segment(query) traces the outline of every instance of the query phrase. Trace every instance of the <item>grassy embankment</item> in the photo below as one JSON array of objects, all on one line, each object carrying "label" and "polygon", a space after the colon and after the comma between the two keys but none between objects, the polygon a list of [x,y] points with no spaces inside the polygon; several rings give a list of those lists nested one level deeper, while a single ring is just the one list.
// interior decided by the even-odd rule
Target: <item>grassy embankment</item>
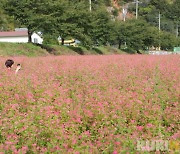
[{"label": "grassy embankment", "polygon": [[122,51],[112,47],[102,47],[94,48],[90,50],[85,49],[87,48],[81,47],[64,46],[52,45],[38,46],[33,44],[27,43],[0,43],[0,56],[25,56],[32,57],[37,56],[56,55],[85,55],[96,54],[94,55],[100,54],[104,55],[113,54],[123,54],[126,52],[122,52]]}]

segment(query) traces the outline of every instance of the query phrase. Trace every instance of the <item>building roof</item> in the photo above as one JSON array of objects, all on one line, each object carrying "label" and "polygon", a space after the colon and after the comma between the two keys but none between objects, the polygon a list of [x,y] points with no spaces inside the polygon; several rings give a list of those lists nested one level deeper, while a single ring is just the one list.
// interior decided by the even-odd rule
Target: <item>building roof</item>
[{"label": "building roof", "polygon": [[28,36],[28,31],[8,31],[6,32],[0,32],[0,37],[11,37],[24,36]]}]

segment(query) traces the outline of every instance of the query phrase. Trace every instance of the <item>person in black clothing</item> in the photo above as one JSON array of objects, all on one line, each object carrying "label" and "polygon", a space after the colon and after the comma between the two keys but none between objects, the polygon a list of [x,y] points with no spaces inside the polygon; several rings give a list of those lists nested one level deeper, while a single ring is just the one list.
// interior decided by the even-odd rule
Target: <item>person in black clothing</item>
[{"label": "person in black clothing", "polygon": [[10,59],[8,59],[7,61],[6,59],[5,66],[9,69],[13,67],[14,61]]}]

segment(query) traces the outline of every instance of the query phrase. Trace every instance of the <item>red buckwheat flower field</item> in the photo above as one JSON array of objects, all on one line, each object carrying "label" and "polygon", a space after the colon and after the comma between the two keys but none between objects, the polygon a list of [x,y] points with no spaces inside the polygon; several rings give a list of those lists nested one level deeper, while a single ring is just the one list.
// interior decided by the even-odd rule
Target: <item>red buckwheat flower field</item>
[{"label": "red buckwheat flower field", "polygon": [[136,153],[137,140],[157,140],[161,139],[166,140],[178,140],[180,137],[179,123],[180,81],[180,56],[176,55],[162,56],[138,55],[110,55],[106,56],[79,56],[39,57],[35,58],[19,57],[13,57],[14,62],[22,64],[22,69],[15,76],[15,65],[10,71],[4,67],[5,58],[0,58],[0,153],[26,154],[41,153],[110,153],[115,154],[132,152]]}]

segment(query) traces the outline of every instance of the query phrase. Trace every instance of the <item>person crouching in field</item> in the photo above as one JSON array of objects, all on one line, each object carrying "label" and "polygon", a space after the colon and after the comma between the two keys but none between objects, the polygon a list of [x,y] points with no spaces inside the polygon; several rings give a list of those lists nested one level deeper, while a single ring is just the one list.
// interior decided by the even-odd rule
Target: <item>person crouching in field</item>
[{"label": "person crouching in field", "polygon": [[[14,65],[14,61],[10,59],[9,59],[7,60],[6,60],[5,64],[6,68],[10,70],[13,66]],[[17,64],[17,67],[15,71],[15,74],[17,74],[21,68],[21,64]]]}]

